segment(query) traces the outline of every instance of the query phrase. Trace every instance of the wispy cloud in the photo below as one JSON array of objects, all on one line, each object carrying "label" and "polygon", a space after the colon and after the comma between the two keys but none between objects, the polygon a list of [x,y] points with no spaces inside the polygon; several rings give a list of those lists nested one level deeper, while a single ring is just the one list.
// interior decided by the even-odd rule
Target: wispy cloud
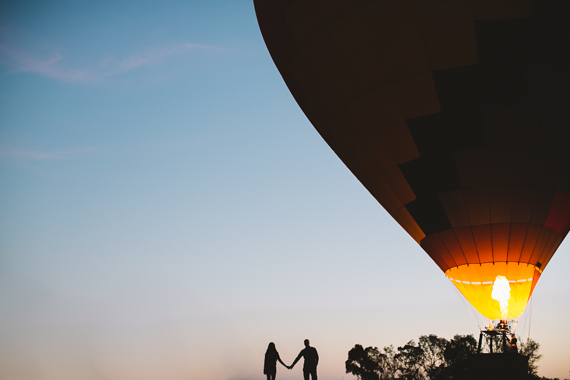
[{"label": "wispy cloud", "polygon": [[218,48],[195,44],[188,43],[184,44],[181,44],[158,47],[154,47],[143,53],[139,53],[118,61],[111,59],[106,60],[105,64],[111,67],[109,71],[101,73],[101,76],[107,76],[120,74],[143,66],[156,64],[176,56],[179,56],[192,50],[222,50]]},{"label": "wispy cloud", "polygon": [[102,59],[99,64],[86,68],[71,68],[65,65],[65,59],[58,51],[46,58],[39,58],[25,51],[19,50],[6,45],[0,45],[0,58],[7,64],[12,67],[11,74],[27,72],[69,82],[84,83],[97,82],[105,78],[115,76],[146,66],[156,65],[194,50],[207,50],[222,51],[217,47],[188,43],[148,48],[145,52],[136,53],[121,59],[111,58]]},{"label": "wispy cloud", "polygon": [[55,53],[50,57],[42,59],[32,56],[26,52],[15,49],[5,45],[0,45],[0,55],[5,63],[13,68],[9,73],[30,72],[45,76],[68,81],[79,82],[92,80],[92,74],[85,70],[64,68],[57,64],[64,58],[59,53]]},{"label": "wispy cloud", "polygon": [[20,149],[12,147],[0,147],[0,157],[7,158],[30,161],[38,161],[49,160],[64,159],[76,155],[88,153],[97,150],[96,148],[82,148],[65,150],[46,152],[47,151],[30,150]]}]

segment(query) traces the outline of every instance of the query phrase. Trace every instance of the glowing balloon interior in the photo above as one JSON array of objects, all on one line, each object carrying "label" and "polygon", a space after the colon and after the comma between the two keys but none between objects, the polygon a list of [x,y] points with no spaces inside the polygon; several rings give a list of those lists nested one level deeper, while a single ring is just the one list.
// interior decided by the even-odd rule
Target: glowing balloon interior
[{"label": "glowing balloon interior", "polygon": [[541,274],[570,229],[570,81],[568,71],[570,52],[570,9],[563,0],[512,2],[493,0],[449,1],[371,0],[254,0],[260,28],[273,60],[300,107],[330,147],[394,219],[414,238],[474,307],[489,319],[516,318],[523,312]]},{"label": "glowing balloon interior", "polygon": [[450,269],[445,273],[459,290],[479,312],[491,319],[509,319],[518,317],[524,310],[540,272],[534,267],[528,264],[508,263],[486,263],[481,265],[461,266]]}]

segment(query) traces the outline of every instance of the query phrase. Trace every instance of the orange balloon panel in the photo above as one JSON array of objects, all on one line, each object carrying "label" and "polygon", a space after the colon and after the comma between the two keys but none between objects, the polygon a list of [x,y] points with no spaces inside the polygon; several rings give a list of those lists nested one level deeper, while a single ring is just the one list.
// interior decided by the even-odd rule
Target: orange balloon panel
[{"label": "orange balloon panel", "polygon": [[[449,269],[445,274],[465,297],[481,314],[490,319],[504,319],[517,318],[524,311],[533,289],[534,285],[540,276],[540,270],[532,265],[515,263],[490,263],[478,265],[462,265]],[[492,297],[494,284],[498,276],[504,276],[508,281],[508,296],[505,309],[501,310],[500,301]]]},{"label": "orange balloon panel", "polygon": [[[423,249],[479,311],[490,318],[520,315],[538,279],[570,228],[570,100],[567,58],[570,54],[570,15],[566,0],[505,2],[498,0],[432,1],[398,0],[254,0],[260,29],[274,61],[293,96],[318,132],[371,194]],[[495,299],[500,289],[508,289],[510,296],[503,304]]]}]

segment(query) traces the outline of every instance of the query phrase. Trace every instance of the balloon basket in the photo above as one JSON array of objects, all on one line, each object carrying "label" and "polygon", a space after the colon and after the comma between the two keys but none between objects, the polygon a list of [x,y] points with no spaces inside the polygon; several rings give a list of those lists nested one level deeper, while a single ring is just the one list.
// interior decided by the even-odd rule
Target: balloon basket
[{"label": "balloon basket", "polygon": [[528,356],[519,354],[505,353],[479,353],[468,356],[466,367],[466,380],[528,380]]},{"label": "balloon basket", "polygon": [[497,353],[518,353],[517,342],[514,332],[516,328],[517,321],[513,320],[501,319],[495,323],[491,320],[489,327],[485,330],[480,330],[480,333],[478,345],[477,354],[482,353],[483,342],[485,341],[490,354]]}]

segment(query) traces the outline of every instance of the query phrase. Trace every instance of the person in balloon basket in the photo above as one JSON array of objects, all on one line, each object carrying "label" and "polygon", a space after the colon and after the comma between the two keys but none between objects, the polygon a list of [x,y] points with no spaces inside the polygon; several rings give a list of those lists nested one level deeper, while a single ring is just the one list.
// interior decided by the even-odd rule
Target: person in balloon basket
[{"label": "person in balloon basket", "polygon": [[267,380],[275,380],[276,376],[276,365],[277,361],[287,368],[291,368],[283,363],[275,346],[274,342],[270,342],[266,351],[265,356],[264,365],[264,369],[263,373],[267,375]]},{"label": "person in balloon basket", "polygon": [[295,365],[300,359],[302,356],[304,359],[304,363],[303,370],[304,380],[309,380],[309,376],[311,376],[312,380],[317,380],[317,367],[319,359],[317,351],[314,347],[311,347],[308,339],[305,339],[304,342],[305,347],[299,354],[292,364],[292,365],[286,368],[292,369]]}]

